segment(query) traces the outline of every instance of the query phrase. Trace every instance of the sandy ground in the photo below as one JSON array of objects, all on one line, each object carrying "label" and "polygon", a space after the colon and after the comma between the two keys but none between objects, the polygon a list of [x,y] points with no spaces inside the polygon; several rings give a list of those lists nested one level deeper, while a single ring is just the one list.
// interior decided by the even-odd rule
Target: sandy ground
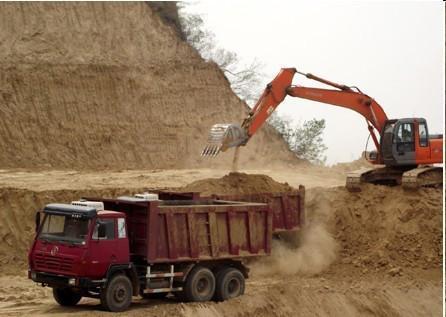
[{"label": "sandy ground", "polygon": [[[168,170],[130,170],[99,172],[88,172],[57,170],[49,170],[35,171],[23,169],[5,170],[0,170],[0,187],[6,187],[28,189],[36,191],[70,189],[98,189],[122,187],[127,188],[139,188],[143,187],[154,188],[167,188],[180,187],[200,179],[209,178],[219,178],[229,173],[229,169],[190,169]],[[238,171],[253,174],[265,174],[280,182],[286,182],[296,188],[301,184],[305,184],[306,188],[318,186],[342,186],[345,182],[344,174],[330,169],[320,168],[301,167],[297,169],[242,169]]]},{"label": "sandy ground", "polygon": [[[262,173],[293,186],[304,184],[308,187],[306,205],[311,227],[300,242],[304,245],[295,251],[276,246],[275,253],[269,260],[252,263],[252,275],[247,282],[246,295],[224,303],[178,303],[172,297],[163,301],[135,298],[129,311],[118,315],[147,316],[391,316],[442,316],[441,239],[441,218],[442,190],[424,190],[418,193],[404,193],[402,189],[368,186],[360,194],[350,194],[342,187],[343,175],[331,171],[303,171],[271,170],[250,170],[249,173]],[[7,213],[14,209],[27,208],[33,204],[57,197],[68,200],[82,191],[113,195],[118,188],[132,190],[144,188],[159,188],[183,186],[193,181],[209,177],[220,177],[228,173],[223,170],[174,170],[97,172],[91,173],[71,171],[50,171],[2,170],[0,174],[1,208]],[[71,308],[62,308],[53,301],[50,290],[34,284],[26,278],[25,252],[22,250],[29,238],[20,241],[10,235],[11,248],[2,249],[5,253],[15,248],[23,251],[11,258],[5,258],[0,273],[0,315],[11,316],[31,315],[78,316],[99,316],[110,314],[101,310],[98,300],[84,298],[78,306]],[[20,229],[22,220],[16,219],[9,227],[16,225]],[[5,195],[11,200],[16,197],[23,202],[11,203]],[[33,216],[31,208],[25,218]],[[421,228],[429,231],[426,235]]]},{"label": "sandy ground", "polygon": [[[441,316],[442,309],[441,292],[441,273],[434,271],[422,271],[423,276],[415,272],[409,276],[391,278],[382,274],[370,274],[362,276],[347,266],[337,268],[312,277],[298,276],[288,277],[253,277],[247,281],[246,293],[243,297],[221,303],[178,303],[174,299],[158,300],[146,300],[135,298],[128,312],[113,315],[122,316],[237,316]],[[1,277],[0,282],[5,286],[0,293],[0,315],[20,316],[24,314],[38,316],[48,315],[55,316],[102,316],[111,314],[101,310],[98,300],[84,299],[74,308],[63,308],[54,303],[50,290],[34,285],[22,277],[14,277],[13,284],[10,277]]]}]

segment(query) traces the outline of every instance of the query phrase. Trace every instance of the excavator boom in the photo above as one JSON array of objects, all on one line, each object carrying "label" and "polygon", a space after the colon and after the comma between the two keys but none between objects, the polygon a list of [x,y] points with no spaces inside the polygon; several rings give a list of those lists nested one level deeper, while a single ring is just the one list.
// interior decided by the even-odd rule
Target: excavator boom
[{"label": "excavator boom", "polygon": [[[236,124],[217,124],[212,127],[208,139],[208,143],[201,154],[214,156],[232,147],[245,145],[248,141],[259,129],[264,124],[268,118],[283,101],[287,95],[348,108],[361,114],[365,118],[377,150],[379,150],[379,142],[375,132],[379,135],[384,127],[387,120],[387,116],[379,104],[372,98],[363,93],[356,88],[357,92],[354,88],[332,82],[314,75],[300,72],[293,68],[283,68],[279,73],[267,86],[247,118],[243,120],[241,126]],[[338,89],[326,89],[297,86],[292,86],[292,81],[296,72],[311,79]]]}]

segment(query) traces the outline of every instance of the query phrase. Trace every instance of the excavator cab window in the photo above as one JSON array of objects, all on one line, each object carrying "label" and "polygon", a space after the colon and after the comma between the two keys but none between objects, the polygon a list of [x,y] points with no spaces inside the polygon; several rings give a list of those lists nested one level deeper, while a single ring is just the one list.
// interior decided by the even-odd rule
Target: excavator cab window
[{"label": "excavator cab window", "polygon": [[397,134],[396,132],[394,141],[397,145],[397,151],[400,153],[411,152],[415,150],[414,138],[414,134],[413,123],[401,123],[397,128]]},{"label": "excavator cab window", "polygon": [[420,147],[427,147],[428,145],[428,135],[427,130],[426,123],[419,123],[419,128],[418,126],[419,134],[419,141]]}]

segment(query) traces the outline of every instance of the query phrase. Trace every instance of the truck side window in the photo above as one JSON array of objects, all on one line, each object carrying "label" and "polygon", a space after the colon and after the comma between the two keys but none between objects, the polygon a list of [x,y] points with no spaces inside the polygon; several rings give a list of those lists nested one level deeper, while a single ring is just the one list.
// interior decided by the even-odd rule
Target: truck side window
[{"label": "truck side window", "polygon": [[118,238],[126,238],[125,218],[118,218]]},{"label": "truck side window", "polygon": [[113,240],[115,237],[115,224],[114,219],[100,219],[102,220],[97,220],[93,234],[92,238],[94,239],[105,240]]},{"label": "truck side window", "polygon": [[419,142],[421,147],[427,147],[428,145],[428,139],[427,128],[425,123],[420,123],[419,126]]}]

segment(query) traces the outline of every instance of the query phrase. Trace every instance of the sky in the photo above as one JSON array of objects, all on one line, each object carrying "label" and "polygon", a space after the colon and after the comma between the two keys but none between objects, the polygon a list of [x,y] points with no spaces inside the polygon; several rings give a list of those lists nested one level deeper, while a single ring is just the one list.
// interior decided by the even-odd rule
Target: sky
[{"label": "sky", "polygon": [[[274,78],[281,68],[294,67],[305,73],[311,73],[338,83],[357,86],[381,105],[389,118],[422,117],[427,119],[430,133],[443,133],[444,126],[445,18],[444,3],[440,1],[275,1],[204,1],[190,2],[186,7],[186,12],[201,14],[206,27],[214,33],[219,46],[235,53],[247,63],[255,59],[264,64],[262,88]],[[368,136],[367,126],[362,116],[351,110],[288,96],[276,110],[280,115],[287,117],[297,123],[314,118],[326,120],[324,139],[328,164],[351,161],[360,157]],[[305,86],[322,87],[317,83],[297,74],[292,84]],[[373,143],[369,142],[368,150],[373,150]]]}]

